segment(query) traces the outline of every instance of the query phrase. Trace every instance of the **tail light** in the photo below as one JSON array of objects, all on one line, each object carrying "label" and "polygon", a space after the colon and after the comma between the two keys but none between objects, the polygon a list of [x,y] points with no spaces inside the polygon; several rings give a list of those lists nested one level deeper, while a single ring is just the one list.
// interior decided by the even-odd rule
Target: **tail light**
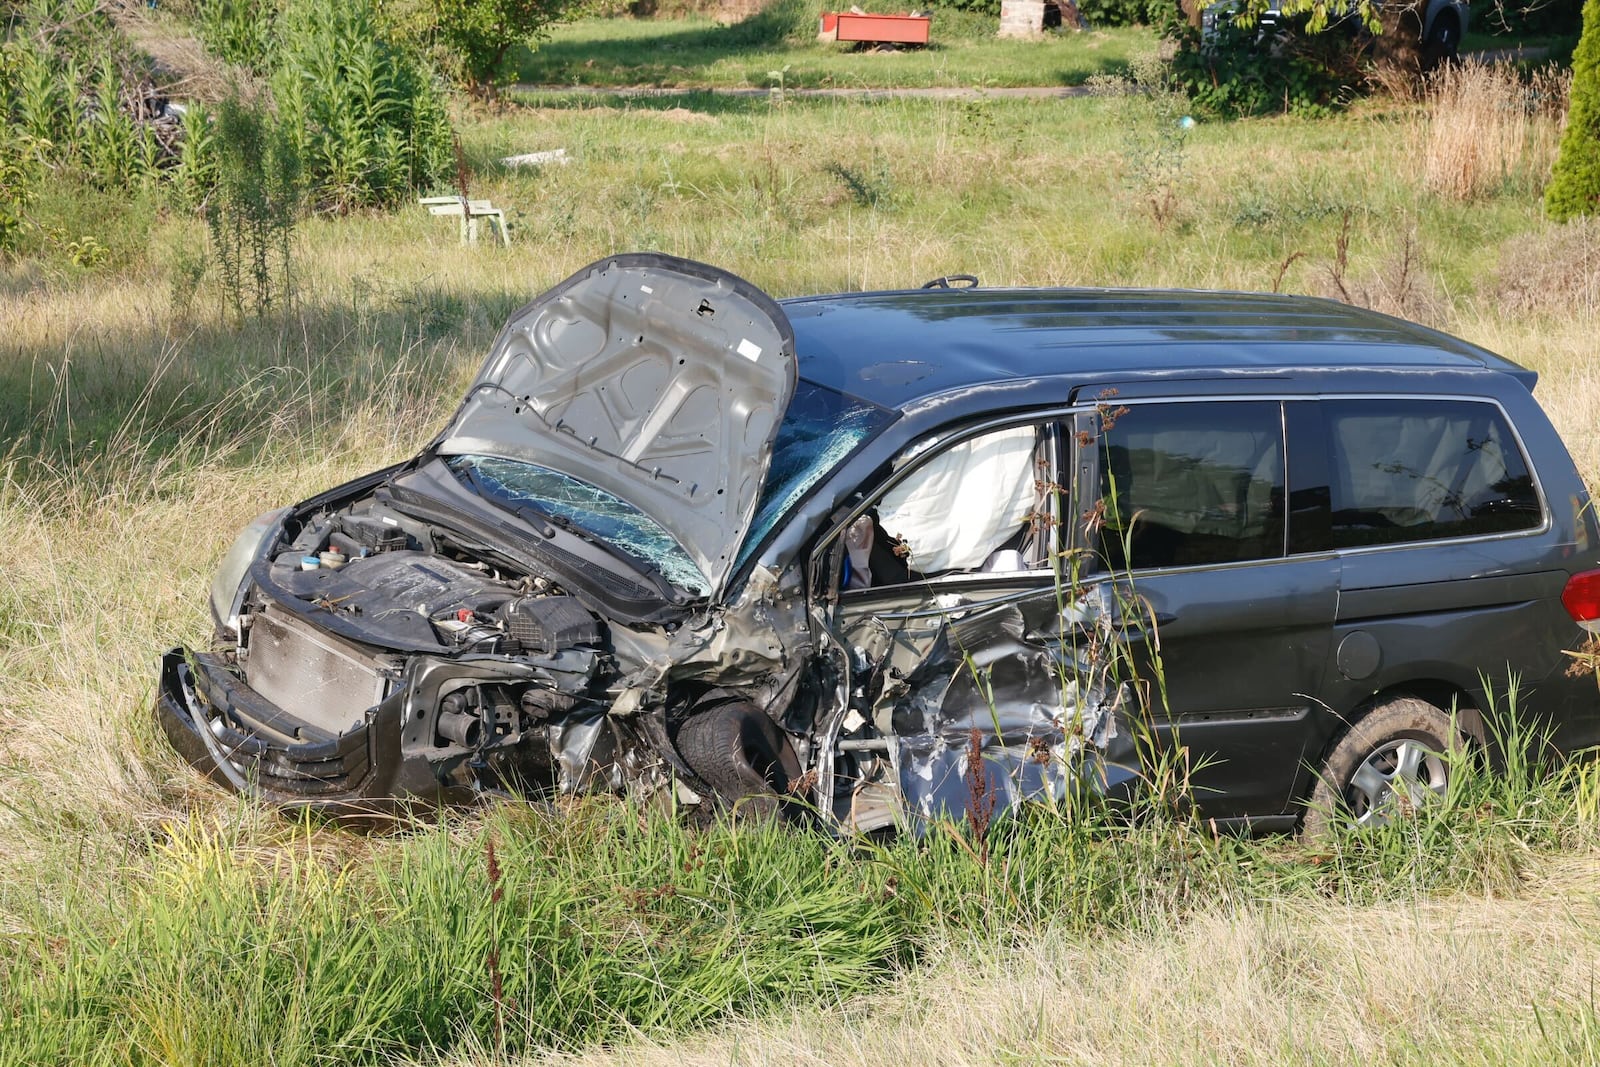
[{"label": "tail light", "polygon": [[1562,604],[1574,621],[1591,633],[1600,633],[1600,570],[1592,570],[1570,576],[1561,595]]}]

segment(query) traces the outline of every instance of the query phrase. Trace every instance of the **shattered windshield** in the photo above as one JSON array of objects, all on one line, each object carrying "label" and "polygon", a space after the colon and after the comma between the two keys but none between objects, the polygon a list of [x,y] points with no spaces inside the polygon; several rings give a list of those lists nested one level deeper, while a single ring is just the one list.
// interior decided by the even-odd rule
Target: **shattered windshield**
[{"label": "shattered windshield", "polygon": [[451,470],[489,500],[510,510],[527,505],[557,521],[566,521],[625,553],[656,567],[668,581],[695,596],[705,596],[710,591],[706,579],[677,542],[654,520],[629,503],[608,492],[566,474],[524,461],[468,454],[452,457],[446,461]]},{"label": "shattered windshield", "polygon": [[772,458],[758,507],[735,567],[742,567],[776,525],[818,482],[890,421],[890,412],[871,404],[802,379],[798,383],[774,442]]}]

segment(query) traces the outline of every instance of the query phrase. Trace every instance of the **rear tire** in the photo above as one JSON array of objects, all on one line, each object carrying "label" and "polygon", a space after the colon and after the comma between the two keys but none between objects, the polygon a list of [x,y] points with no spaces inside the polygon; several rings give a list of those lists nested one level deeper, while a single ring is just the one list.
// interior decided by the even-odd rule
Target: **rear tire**
[{"label": "rear tire", "polygon": [[1338,826],[1376,827],[1413,812],[1418,805],[1443,799],[1455,757],[1463,750],[1464,736],[1443,710],[1414,697],[1396,697],[1385,701],[1355,723],[1333,748],[1310,796],[1302,833],[1309,839],[1327,838]]}]

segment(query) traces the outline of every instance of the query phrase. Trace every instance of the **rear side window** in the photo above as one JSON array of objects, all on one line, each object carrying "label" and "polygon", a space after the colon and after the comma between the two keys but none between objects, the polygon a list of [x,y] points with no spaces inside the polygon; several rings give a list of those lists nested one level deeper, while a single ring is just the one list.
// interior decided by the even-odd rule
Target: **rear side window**
[{"label": "rear side window", "polygon": [[1113,569],[1196,565],[1280,557],[1284,550],[1284,489],[1285,465],[1281,411],[1278,402],[1238,401],[1132,405],[1105,422],[1100,435],[1101,496],[1106,508],[1099,535],[1102,558]]},{"label": "rear side window", "polygon": [[1525,460],[1498,406],[1484,402],[1414,399],[1354,399],[1322,402],[1331,452],[1331,547],[1340,548],[1494,534],[1536,528],[1543,522],[1540,504]]}]

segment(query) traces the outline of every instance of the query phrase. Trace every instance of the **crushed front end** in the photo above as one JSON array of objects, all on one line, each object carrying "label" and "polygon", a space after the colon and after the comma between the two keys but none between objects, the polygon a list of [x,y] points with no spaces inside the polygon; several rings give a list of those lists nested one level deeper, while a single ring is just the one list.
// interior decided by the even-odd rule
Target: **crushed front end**
[{"label": "crushed front end", "polygon": [[[219,629],[213,651],[172,650],[163,657],[158,708],[167,736],[189,761],[234,788],[278,802],[343,807],[380,807],[397,796],[457,803],[488,793],[618,787],[625,767],[643,774],[635,740],[606,716],[618,679],[616,650],[599,615],[554,580],[517,561],[515,540],[480,555],[467,550],[469,516],[447,527],[392,505],[397,491],[443,476],[436,470],[402,475],[340,507],[313,504],[247,530],[256,551],[235,599],[214,601]],[[624,658],[650,646],[659,622],[624,640]]]}]

